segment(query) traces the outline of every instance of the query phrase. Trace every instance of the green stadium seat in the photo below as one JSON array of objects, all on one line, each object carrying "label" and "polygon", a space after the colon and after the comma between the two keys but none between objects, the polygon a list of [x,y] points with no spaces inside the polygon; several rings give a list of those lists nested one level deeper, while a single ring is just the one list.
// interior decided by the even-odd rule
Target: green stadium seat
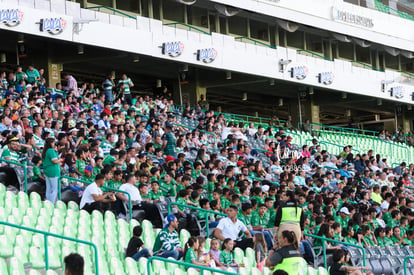
[{"label": "green stadium seat", "polygon": [[28,275],[40,275],[43,274],[38,271],[33,269],[32,269],[28,272]]},{"label": "green stadium seat", "polygon": [[309,266],[308,268],[307,275],[317,275],[318,271],[319,270],[316,270],[312,267]]},{"label": "green stadium seat", "polygon": [[185,245],[190,237],[191,237],[191,234],[185,229],[181,229],[180,234],[180,239],[181,247],[185,247]]},{"label": "green stadium seat", "polygon": [[256,266],[256,262],[255,258],[256,259],[254,250],[252,248],[248,248],[246,249],[246,253],[247,263],[245,260],[245,264],[249,267],[254,267]]},{"label": "green stadium seat", "polygon": [[317,274],[320,275],[329,275],[329,273],[325,268],[321,267],[319,267],[317,271],[318,271]]},{"label": "green stadium seat", "polygon": [[74,211],[75,212],[79,212],[80,210],[79,211],[79,206],[76,202],[72,201],[69,201],[68,204],[67,209],[70,209]]},{"label": "green stadium seat", "polygon": [[25,275],[24,267],[23,265],[18,258],[14,257],[11,257],[8,264],[9,268],[9,275]]},{"label": "green stadium seat", "polygon": [[41,198],[39,194],[35,192],[32,192],[30,195],[30,204],[32,208],[36,209],[40,209],[42,206]]},{"label": "green stadium seat", "polygon": [[6,275],[8,274],[7,265],[4,259],[0,258],[0,274],[6,274]]},{"label": "green stadium seat", "polygon": [[138,262],[138,270],[139,270],[141,274],[147,274],[148,272],[147,264],[148,260],[147,258],[143,257],[141,257]]},{"label": "green stadium seat", "polygon": [[129,275],[138,275],[141,273],[138,270],[138,266],[136,261],[132,258],[128,257],[125,260],[125,273]]},{"label": "green stadium seat", "polygon": [[250,274],[251,275],[261,275],[261,274],[260,270],[255,267],[251,269]]},{"label": "green stadium seat", "polygon": [[0,235],[0,257],[4,258],[8,258],[13,256],[13,243],[12,238],[8,238],[11,236],[4,235]]},{"label": "green stadium seat", "polygon": [[190,268],[187,270],[187,274],[190,275],[197,275],[200,273],[194,268]]},{"label": "green stadium seat", "polygon": [[47,270],[45,275],[57,275],[59,274],[54,271],[49,269],[50,270]]},{"label": "green stadium seat", "polygon": [[238,247],[235,247],[234,250],[234,259],[237,264],[240,264],[244,262],[244,255],[243,250]]},{"label": "green stadium seat", "polygon": [[36,269],[44,269],[45,267],[44,250],[40,249],[39,247],[33,246],[29,248],[29,261],[31,265],[31,268]]},{"label": "green stadium seat", "polygon": [[49,268],[54,270],[59,269],[62,267],[61,256],[60,257],[61,252],[60,248],[57,248],[52,246],[48,246],[48,256]]}]

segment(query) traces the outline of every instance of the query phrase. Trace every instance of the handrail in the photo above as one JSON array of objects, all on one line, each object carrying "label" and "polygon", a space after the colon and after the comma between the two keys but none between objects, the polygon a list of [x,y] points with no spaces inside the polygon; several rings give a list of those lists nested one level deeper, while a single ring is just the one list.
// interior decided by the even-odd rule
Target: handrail
[{"label": "handrail", "polygon": [[133,220],[132,219],[132,203],[131,196],[128,192],[120,190],[120,189],[113,188],[105,186],[102,186],[104,187],[100,187],[104,190],[108,190],[125,194],[125,196],[126,194],[128,198],[129,210],[129,221]]},{"label": "handrail", "polygon": [[407,256],[405,257],[404,258],[403,263],[404,275],[407,275],[407,265],[406,267],[408,259],[414,259],[414,256]]},{"label": "handrail", "polygon": [[[118,189],[105,186],[102,187],[102,189],[110,190],[116,192],[122,193],[127,195],[128,197],[129,211],[129,215],[131,221],[132,219],[132,202],[130,194],[128,192]],[[62,175],[59,179],[58,190],[58,197],[60,201],[61,199],[61,178],[64,178],[69,180],[74,181],[80,182],[88,185],[92,183],[81,179],[78,179]]]},{"label": "handrail", "polygon": [[[199,131],[213,136],[214,138],[214,143],[217,144],[217,138],[215,133],[210,132],[203,130],[197,130]],[[173,125],[180,126],[178,127],[182,127],[193,130],[196,129],[185,125],[184,125],[176,123],[170,123]]]},{"label": "handrail", "polygon": [[[346,127],[342,127],[327,125],[322,124],[318,123],[310,123],[311,128],[312,130],[312,126],[317,126],[322,128],[322,130],[325,130],[326,128],[330,129],[337,130],[340,132],[350,132],[358,134],[358,132],[362,132],[362,135],[366,135],[366,133],[372,133],[372,135],[376,135],[379,133],[378,131],[366,130],[359,129]],[[316,128],[315,130],[317,130]]]},{"label": "handrail", "polygon": [[12,161],[7,160],[2,158],[0,158],[0,163],[3,162],[4,162],[14,165],[18,166],[23,167],[24,173],[24,179],[25,189],[25,193],[29,192],[28,191],[27,182],[27,164],[25,163],[20,163]]},{"label": "handrail", "polygon": [[302,52],[307,52],[305,53],[311,54],[312,57],[316,57],[315,56],[322,59],[333,62],[334,60],[331,59],[317,53],[307,50],[301,49],[302,50],[297,50],[297,53],[302,54]]},{"label": "handrail", "polygon": [[172,202],[170,203],[169,203],[167,208],[168,210],[168,215],[171,214],[171,206],[176,206],[183,207],[199,211],[207,213],[206,218],[206,228],[207,236],[209,236],[209,223],[208,219],[209,215],[207,214],[213,214],[225,217],[227,217],[227,214],[222,213],[211,210],[201,208],[189,205]]},{"label": "handrail", "polygon": [[336,167],[326,166],[322,166],[323,169],[327,169],[339,171],[340,169]]},{"label": "handrail", "polygon": [[414,74],[412,73],[400,70],[397,72],[399,72],[406,75],[410,78],[414,78]]},{"label": "handrail", "polygon": [[[248,178],[255,180],[261,181],[261,182],[265,180],[266,179],[262,179],[257,177],[252,176],[248,176]],[[270,181],[269,182],[275,185],[280,186],[280,184],[276,182]]]},{"label": "handrail", "polygon": [[235,273],[219,269],[215,269],[213,268],[200,265],[197,265],[180,261],[173,260],[169,258],[165,258],[154,256],[149,258],[148,257],[147,265],[147,269],[148,275],[151,275],[151,262],[155,260],[184,266],[189,268],[191,267],[196,269],[200,269],[200,275],[204,275],[204,271],[211,271],[213,274],[218,273],[229,275],[237,275],[237,273]]},{"label": "handrail", "polygon": [[45,246],[44,245],[45,251],[45,269],[47,270],[49,269],[48,250],[48,243],[47,238],[49,237],[53,237],[62,239],[79,243],[91,246],[94,250],[95,266],[95,275],[99,275],[98,253],[98,251],[97,247],[94,243],[74,238],[43,231],[36,229],[18,225],[2,221],[0,221],[0,224],[7,226],[13,227],[22,230],[30,231],[36,233],[43,234]]},{"label": "handrail", "polygon": [[113,15],[118,14],[122,15],[129,18],[137,20],[136,17],[130,15],[123,12],[117,10],[113,8],[102,5],[99,6],[87,7],[84,9],[98,9],[98,11],[99,13],[101,9],[105,9],[109,10],[113,12]]},{"label": "handrail", "polygon": [[81,179],[78,179],[70,177],[63,175],[62,174],[59,178],[58,183],[58,199],[61,200],[61,180],[62,178],[83,183],[88,185],[92,183]]},{"label": "handrail", "polygon": [[362,250],[363,262],[364,267],[366,263],[365,258],[365,250],[363,246],[353,244],[336,240],[331,239],[324,237],[310,234],[306,233],[303,233],[304,236],[307,236],[313,238],[318,239],[322,241],[322,246],[323,252],[324,264],[325,268],[327,268],[326,249],[325,245],[325,241],[341,244],[348,246],[354,247]]},{"label": "handrail", "polygon": [[299,144],[300,146],[303,145],[302,140],[302,136],[299,134],[292,131],[288,131],[290,130],[286,131],[286,134],[291,135],[293,135],[299,137],[300,142]]},{"label": "handrail", "polygon": [[277,47],[275,46],[273,46],[269,44],[267,44],[258,40],[248,37],[247,37],[239,36],[241,37],[237,37],[233,38],[236,40],[240,40],[240,42],[243,42],[243,39],[248,40],[254,42],[254,45],[258,45],[257,44],[268,47],[273,49],[277,49]]},{"label": "handrail", "polygon": [[364,63],[359,61],[351,61],[352,64],[358,64],[363,66],[363,68],[368,68],[372,70],[374,70],[380,72],[384,72],[384,71],[379,69],[375,67]]},{"label": "handrail", "polygon": [[170,26],[174,25],[175,29],[176,28],[178,24],[179,25],[184,26],[189,28],[189,31],[194,30],[195,30],[204,34],[212,36],[211,35],[211,33],[210,33],[198,28],[191,25],[179,22],[174,22],[176,23],[167,23],[163,25],[166,26]]}]

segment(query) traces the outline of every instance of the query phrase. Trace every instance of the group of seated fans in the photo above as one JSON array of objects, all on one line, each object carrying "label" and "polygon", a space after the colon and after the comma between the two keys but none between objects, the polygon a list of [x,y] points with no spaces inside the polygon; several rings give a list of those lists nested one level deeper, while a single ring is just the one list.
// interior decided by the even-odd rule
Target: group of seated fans
[{"label": "group of seated fans", "polygon": [[[314,235],[334,240],[367,247],[414,246],[414,199],[411,191],[414,167],[405,163],[393,168],[384,161],[374,162],[378,158],[372,150],[363,154],[355,154],[349,145],[338,156],[321,149],[316,138],[311,146],[295,143],[288,130],[279,125],[245,125],[227,118],[224,114],[202,109],[204,101],[192,108],[188,106],[182,109],[174,104],[171,93],[167,89],[159,90],[153,95],[131,96],[132,81],[125,75],[116,83],[111,76],[104,80],[101,91],[92,84],[77,85],[74,76],[66,75],[67,86],[58,85],[52,89],[46,88],[46,81],[32,65],[25,73],[20,69],[15,73],[1,74],[0,88],[4,91],[0,121],[1,158],[10,161],[26,161],[33,170],[32,180],[46,186],[46,199],[56,203],[59,191],[75,193],[81,209],[88,211],[113,211],[121,218],[128,218],[129,211],[139,210],[155,227],[162,228],[156,239],[152,250],[145,248],[141,239],[142,228],[135,227],[125,255],[137,259],[152,256],[170,257],[194,264],[226,269],[230,266],[236,273],[240,265],[234,261],[234,247],[254,249],[257,266],[262,271],[265,265],[277,274],[295,274],[289,267],[290,258],[301,258],[312,264],[315,255],[308,250],[322,246],[321,239],[308,237]],[[361,274],[361,268],[350,266],[345,245],[327,241],[325,247],[335,255],[330,274]],[[195,234],[201,235],[199,224],[206,221],[206,214],[211,238],[210,251],[204,251],[206,239]],[[162,219],[156,205],[175,202],[172,213]],[[178,233],[180,228],[185,228],[193,234],[184,247],[180,245]],[[249,143],[252,138],[264,146],[258,150]],[[216,212],[205,212],[187,208],[186,205]],[[59,178],[63,175],[67,176],[60,185]],[[127,208],[130,199],[133,209]]]}]

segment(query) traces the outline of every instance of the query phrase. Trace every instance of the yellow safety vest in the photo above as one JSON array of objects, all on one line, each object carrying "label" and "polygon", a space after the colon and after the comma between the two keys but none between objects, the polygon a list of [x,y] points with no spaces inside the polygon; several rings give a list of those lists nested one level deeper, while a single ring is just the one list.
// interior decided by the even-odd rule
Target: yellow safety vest
[{"label": "yellow safety vest", "polygon": [[282,207],[281,212],[282,210],[282,215],[280,225],[285,224],[292,224],[300,226],[300,222],[302,211],[303,210],[299,207]]},{"label": "yellow safety vest", "polygon": [[308,270],[307,262],[301,257],[290,257],[288,258],[284,258],[282,262],[280,264],[276,265],[272,272],[273,273],[277,270],[282,270],[286,272],[290,275],[298,275],[307,274],[307,268]]}]

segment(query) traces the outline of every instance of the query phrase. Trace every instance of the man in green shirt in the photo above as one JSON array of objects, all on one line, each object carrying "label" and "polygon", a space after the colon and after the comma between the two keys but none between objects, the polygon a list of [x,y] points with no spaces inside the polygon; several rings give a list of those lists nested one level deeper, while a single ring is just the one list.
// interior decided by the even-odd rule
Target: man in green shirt
[{"label": "man in green shirt", "polygon": [[2,158],[6,160],[15,162],[19,162],[19,155],[17,151],[18,151],[19,145],[19,139],[16,137],[14,137],[9,140],[10,141],[8,145],[4,147],[1,157]]},{"label": "man in green shirt", "polygon": [[32,84],[39,80],[40,80],[40,74],[38,70],[34,68],[34,66],[33,65],[29,65],[27,70],[26,72],[27,78],[27,82]]},{"label": "man in green shirt", "polygon": [[335,221],[339,223],[343,229],[348,227],[348,223],[350,219],[349,217],[350,213],[347,207],[342,207],[339,212],[339,215],[335,217]]},{"label": "man in green shirt", "polygon": [[251,232],[252,236],[258,232],[262,232],[265,238],[268,247],[273,247],[272,235],[265,229],[267,228],[269,221],[269,216],[266,205],[264,204],[260,204],[257,211],[252,212],[251,224],[253,229]]},{"label": "man in green shirt", "polygon": [[164,176],[164,180],[162,181],[160,181],[160,190],[162,195],[164,196],[168,196],[175,197],[176,195],[175,187],[173,183],[172,184],[173,176],[173,175],[169,173],[168,173]]},{"label": "man in green shirt", "polygon": [[176,231],[178,227],[179,223],[177,219],[174,215],[175,214],[171,214],[166,217],[167,222],[166,226],[159,232],[156,238],[153,248],[153,252],[154,256],[159,256],[165,258],[173,257],[176,260],[180,259],[183,255],[183,250],[181,246],[177,231]]}]

